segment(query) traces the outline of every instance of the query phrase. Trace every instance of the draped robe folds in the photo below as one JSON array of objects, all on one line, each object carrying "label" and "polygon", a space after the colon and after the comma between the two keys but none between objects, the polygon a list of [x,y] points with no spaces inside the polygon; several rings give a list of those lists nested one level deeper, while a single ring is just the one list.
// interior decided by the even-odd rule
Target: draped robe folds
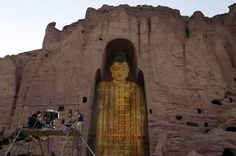
[{"label": "draped robe folds", "polygon": [[144,104],[144,98],[140,88],[138,85],[132,82],[127,81],[123,83],[105,82],[100,82],[98,86],[98,97],[97,108],[98,112],[96,128],[96,156],[144,156],[143,140],[144,126],[145,109]]}]

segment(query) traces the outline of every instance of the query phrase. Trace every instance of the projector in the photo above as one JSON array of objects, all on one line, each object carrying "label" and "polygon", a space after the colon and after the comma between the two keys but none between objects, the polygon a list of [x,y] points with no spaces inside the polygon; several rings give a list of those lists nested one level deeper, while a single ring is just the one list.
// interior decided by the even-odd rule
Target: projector
[{"label": "projector", "polygon": [[45,110],[43,113],[43,120],[45,124],[45,128],[50,128],[55,129],[56,120],[59,118],[59,113],[57,111],[51,110]]}]

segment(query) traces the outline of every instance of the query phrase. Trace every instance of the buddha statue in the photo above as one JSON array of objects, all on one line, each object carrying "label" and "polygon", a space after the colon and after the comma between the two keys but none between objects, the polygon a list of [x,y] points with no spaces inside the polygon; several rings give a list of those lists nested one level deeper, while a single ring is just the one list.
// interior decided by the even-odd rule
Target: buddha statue
[{"label": "buddha statue", "polygon": [[111,72],[112,80],[111,82],[100,82],[98,85],[97,116],[96,120],[96,156],[144,156],[144,147],[143,143],[144,129],[145,107],[143,94],[138,84],[127,80],[129,72],[129,66],[127,61],[124,56],[118,56],[120,57],[115,57],[110,68]]}]

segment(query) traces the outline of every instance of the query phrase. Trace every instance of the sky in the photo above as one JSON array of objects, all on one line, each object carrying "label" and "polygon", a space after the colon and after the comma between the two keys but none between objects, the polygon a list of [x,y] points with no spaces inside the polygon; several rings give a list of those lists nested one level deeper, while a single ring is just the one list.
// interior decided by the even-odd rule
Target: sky
[{"label": "sky", "polygon": [[226,13],[229,11],[228,6],[229,6],[236,2],[236,0],[0,0],[0,57],[3,57],[7,55],[11,55],[42,48],[43,38],[45,34],[45,30],[47,25],[52,22],[56,22],[56,26],[60,31],[65,26],[84,18],[88,7],[92,7],[96,9],[100,8],[104,4],[116,6],[122,4],[127,4],[131,6],[144,5],[144,4],[149,5],[155,6],[161,5],[180,10],[181,15],[191,16],[195,11],[199,11],[203,12],[205,16],[212,17],[218,14]]}]

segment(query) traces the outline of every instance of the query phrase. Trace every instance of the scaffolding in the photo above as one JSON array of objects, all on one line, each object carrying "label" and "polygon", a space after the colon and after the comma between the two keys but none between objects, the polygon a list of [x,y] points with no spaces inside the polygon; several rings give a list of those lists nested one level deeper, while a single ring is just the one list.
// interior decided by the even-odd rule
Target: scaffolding
[{"label": "scaffolding", "polygon": [[[32,155],[53,156],[80,156],[82,151],[82,143],[86,146],[93,156],[95,156],[95,155],[81,135],[79,131],[75,129],[69,130],[66,133],[61,130],[55,129],[30,129],[22,128],[18,130],[18,132],[15,137],[5,154],[5,156],[14,156],[22,152],[23,148],[27,155],[32,154]],[[58,141],[57,137],[60,137],[64,140],[59,140],[63,143],[62,144],[61,148],[57,149],[56,151],[51,149],[51,142],[55,143],[59,142]],[[40,154],[33,150],[29,147],[32,147],[32,144],[36,144],[33,146],[38,146],[40,150]],[[18,139],[21,135],[25,136],[25,138],[21,140]]]}]

